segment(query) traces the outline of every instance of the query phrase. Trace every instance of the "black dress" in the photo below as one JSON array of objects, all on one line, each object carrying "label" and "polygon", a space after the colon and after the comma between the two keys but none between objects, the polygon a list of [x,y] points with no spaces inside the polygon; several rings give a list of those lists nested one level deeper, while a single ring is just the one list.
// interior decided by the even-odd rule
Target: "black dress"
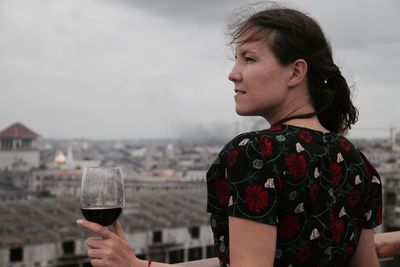
[{"label": "black dress", "polygon": [[274,266],[346,266],[356,249],[362,228],[374,228],[382,222],[382,189],[379,175],[362,153],[355,148],[353,144],[344,137],[336,133],[325,133],[301,127],[285,125],[279,125],[266,130],[241,134],[227,144],[207,172],[207,189],[208,193],[207,210],[211,214],[210,221],[214,236],[216,251],[222,267],[229,265],[229,241],[228,216],[238,217],[277,226],[277,240]]}]

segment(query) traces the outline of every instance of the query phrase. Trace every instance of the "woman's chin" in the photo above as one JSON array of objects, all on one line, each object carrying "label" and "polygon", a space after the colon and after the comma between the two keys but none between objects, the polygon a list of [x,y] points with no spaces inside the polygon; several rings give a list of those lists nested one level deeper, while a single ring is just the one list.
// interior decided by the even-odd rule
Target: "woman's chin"
[{"label": "woman's chin", "polygon": [[241,116],[255,116],[257,115],[252,112],[247,110],[239,109],[241,108],[236,108],[236,113]]},{"label": "woman's chin", "polygon": [[236,108],[236,113],[241,116],[245,116],[245,113],[240,109]]}]

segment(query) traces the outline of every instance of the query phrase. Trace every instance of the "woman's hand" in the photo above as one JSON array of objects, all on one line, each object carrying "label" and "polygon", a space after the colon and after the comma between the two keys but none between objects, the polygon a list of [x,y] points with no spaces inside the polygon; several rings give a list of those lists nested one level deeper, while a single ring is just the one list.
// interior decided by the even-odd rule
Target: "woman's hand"
[{"label": "woman's hand", "polygon": [[130,266],[134,267],[139,266],[145,266],[146,264],[135,256],[129,245],[121,225],[118,220],[113,225],[114,229],[114,233],[99,224],[84,220],[78,220],[77,223],[80,226],[98,234],[101,237],[92,237],[87,240],[88,251],[87,253],[91,260],[92,267],[125,267]]}]

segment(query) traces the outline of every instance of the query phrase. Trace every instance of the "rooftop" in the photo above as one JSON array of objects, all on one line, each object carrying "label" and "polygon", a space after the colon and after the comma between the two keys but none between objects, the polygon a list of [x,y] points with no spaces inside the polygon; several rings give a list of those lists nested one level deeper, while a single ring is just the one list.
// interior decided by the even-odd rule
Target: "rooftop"
[{"label": "rooftop", "polygon": [[0,132],[0,138],[24,138],[35,139],[39,137],[39,135],[31,130],[27,128],[27,127],[20,123],[15,123],[8,127],[4,130]]},{"label": "rooftop", "polygon": [[[0,247],[8,247],[16,245],[23,245],[31,243],[39,243],[54,242],[61,239],[82,238],[87,238],[89,233],[84,231],[75,225],[75,220],[82,217],[79,199],[63,198],[47,198],[45,199],[38,199],[0,202],[0,212],[1,216],[0,233]],[[203,188],[193,188],[195,189],[175,190],[149,190],[136,192],[126,196],[126,204],[121,219],[126,231],[131,232],[169,228],[208,224],[208,216],[205,210],[206,205],[204,196],[205,192]]]}]

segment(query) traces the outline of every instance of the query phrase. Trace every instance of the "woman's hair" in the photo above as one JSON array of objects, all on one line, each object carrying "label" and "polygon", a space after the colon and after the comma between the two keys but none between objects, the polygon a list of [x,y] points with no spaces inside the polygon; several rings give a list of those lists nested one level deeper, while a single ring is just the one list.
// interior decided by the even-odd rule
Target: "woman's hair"
[{"label": "woman's hair", "polygon": [[255,30],[253,36],[246,40],[241,40],[242,43],[254,38],[262,38],[274,54],[281,65],[287,65],[298,59],[306,60],[308,67],[307,80],[312,102],[317,113],[296,115],[285,119],[300,118],[309,117],[317,115],[320,122],[326,129],[335,132],[344,132],[348,129],[357,121],[358,111],[352,103],[350,89],[338,66],[333,62],[331,46],[317,22],[308,16],[301,12],[293,9],[275,6],[256,13],[248,17],[244,20],[229,25],[231,39],[230,44],[234,44],[238,43],[241,36],[249,30]]}]

